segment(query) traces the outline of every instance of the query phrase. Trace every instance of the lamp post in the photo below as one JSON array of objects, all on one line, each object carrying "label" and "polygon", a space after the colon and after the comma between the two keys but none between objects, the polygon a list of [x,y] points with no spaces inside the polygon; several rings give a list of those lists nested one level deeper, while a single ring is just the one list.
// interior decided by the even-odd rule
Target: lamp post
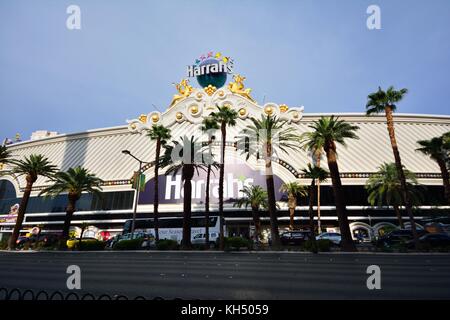
[{"label": "lamp post", "polygon": [[149,162],[145,162],[141,160],[135,156],[128,150],[122,150],[122,153],[130,156],[139,162],[139,166],[138,175],[139,173],[137,187],[135,190],[134,201],[133,210],[132,225],[131,229],[132,239],[134,238],[135,224],[137,209],[139,199],[139,195],[141,184],[140,186],[141,182],[140,176],[142,172],[142,168],[143,164],[147,164]]}]

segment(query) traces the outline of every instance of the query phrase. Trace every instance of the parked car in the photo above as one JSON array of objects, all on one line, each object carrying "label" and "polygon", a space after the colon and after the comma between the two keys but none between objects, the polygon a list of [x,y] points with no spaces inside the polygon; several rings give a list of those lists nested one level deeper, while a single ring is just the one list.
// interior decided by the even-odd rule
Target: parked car
[{"label": "parked car", "polygon": [[283,233],[280,237],[280,240],[282,245],[299,245],[310,239],[310,232],[308,231],[291,231]]},{"label": "parked car", "polygon": [[[392,231],[386,235],[383,236],[379,238],[376,242],[376,246],[381,247],[387,247],[398,244],[402,243],[406,243],[405,244],[409,241],[413,239],[412,231],[408,229],[398,229]],[[423,236],[427,232],[418,228],[417,232],[419,237]]]},{"label": "parked car", "polygon": [[[191,243],[194,245],[205,245],[206,243],[206,234],[202,233],[198,234],[197,234],[192,238]],[[212,247],[215,245],[218,238],[218,234],[214,232],[212,233],[210,233],[210,237],[209,241],[210,243],[210,247]]]},{"label": "parked car", "polygon": [[[429,233],[424,235],[419,238],[419,243],[422,245],[430,247],[445,247],[450,246],[450,237],[448,234],[444,233]],[[407,245],[409,248],[413,248],[415,244],[413,240],[407,241]]]},{"label": "parked car", "polygon": [[341,241],[341,234],[332,232],[326,232],[322,233],[317,236],[316,235],[316,240],[330,240],[333,244],[338,245],[340,245]]},{"label": "parked car", "polygon": [[141,247],[143,248],[147,248],[154,247],[155,245],[155,238],[153,234],[148,233],[141,231],[136,231],[133,233],[128,233],[121,235],[120,236],[115,243],[120,242],[126,240],[137,239],[141,239],[142,237],[143,241]]}]

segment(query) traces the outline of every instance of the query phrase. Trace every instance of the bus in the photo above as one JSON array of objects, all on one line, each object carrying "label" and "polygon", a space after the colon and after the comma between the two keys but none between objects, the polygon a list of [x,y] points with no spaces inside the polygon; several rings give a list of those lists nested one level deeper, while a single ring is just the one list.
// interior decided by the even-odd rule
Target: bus
[{"label": "bus", "polygon": [[[182,239],[183,217],[169,217],[171,218],[162,217],[158,219],[159,229],[159,239],[166,239],[175,240],[180,244]],[[194,243],[205,238],[205,217],[191,217],[191,241]],[[154,235],[154,218],[150,218],[146,219],[135,219],[135,232],[145,232]],[[211,216],[209,219],[209,224],[210,242],[216,242],[219,236],[220,228],[220,221],[218,216]],[[132,228],[132,219],[130,219],[125,222],[123,229],[123,234],[130,233]]]}]

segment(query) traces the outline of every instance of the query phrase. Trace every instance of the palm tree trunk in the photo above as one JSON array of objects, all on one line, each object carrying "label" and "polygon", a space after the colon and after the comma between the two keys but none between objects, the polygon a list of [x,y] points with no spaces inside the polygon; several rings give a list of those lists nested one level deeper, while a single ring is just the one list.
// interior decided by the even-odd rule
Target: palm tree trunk
[{"label": "palm tree trunk", "polygon": [[266,153],[265,158],[265,166],[266,182],[268,198],[268,206],[270,218],[271,227],[271,231],[272,245],[276,250],[281,247],[278,224],[277,215],[276,202],[274,182],[273,176],[271,156],[272,152],[272,146],[269,144],[267,144],[265,150]]},{"label": "palm tree trunk", "polygon": [[402,195],[406,209],[406,211],[409,217],[412,232],[416,249],[418,248],[418,236],[414,219],[411,200],[407,190],[406,180],[396,140],[394,127],[393,112],[391,107],[386,107],[385,111],[387,122],[387,127],[394,156],[396,166],[402,189]]},{"label": "palm tree trunk", "polygon": [[[187,179],[185,174],[184,187],[184,204],[183,225],[183,229],[182,250],[191,250],[191,214],[192,192],[192,186],[191,181],[193,176],[189,174]],[[194,171],[194,169],[189,168],[188,171]],[[185,170],[187,169],[182,169]]]},{"label": "palm tree trunk", "polygon": [[332,180],[336,209],[342,241],[341,240],[342,247],[340,248],[344,251],[357,251],[351,235],[344,199],[341,182],[339,170],[336,158],[336,154],[333,145],[326,148],[326,153],[330,175]]},{"label": "palm tree trunk", "polygon": [[404,226],[400,210],[398,205],[393,205],[395,213],[397,217],[399,224],[400,228],[403,229],[404,229]]},{"label": "palm tree trunk", "polygon": [[252,214],[255,227],[255,236],[256,234],[255,240],[256,244],[259,244],[260,238],[260,226],[261,228],[260,222],[259,211],[258,207],[253,207],[252,205]]},{"label": "palm tree trunk", "polygon": [[209,219],[210,207],[209,209],[210,201],[210,197],[209,195],[210,191],[210,187],[211,165],[208,165],[207,170],[206,184],[205,199],[205,239],[206,249],[209,249],[210,236],[209,235]]},{"label": "palm tree trunk", "polygon": [[[318,233],[321,234],[321,219],[320,221],[321,216],[321,212],[320,191],[321,189],[320,184],[320,180],[318,180],[317,183],[317,219],[318,229]],[[321,153],[322,152],[318,152],[317,155],[317,167],[319,167],[320,169]]]},{"label": "palm tree trunk", "polygon": [[60,249],[65,249],[66,247],[66,242],[69,236],[69,232],[72,218],[74,212],[75,212],[77,197],[69,194],[68,197],[68,204],[66,210],[66,214],[63,227],[62,234],[60,242]]},{"label": "palm tree trunk", "polygon": [[29,176],[27,174],[26,181],[27,179],[27,183],[18,211],[17,216],[16,223],[14,227],[13,232],[9,240],[9,250],[11,250],[15,249],[16,245],[16,241],[17,241],[24,218],[25,213],[32,189],[33,183],[34,183],[33,179]]},{"label": "palm tree trunk", "polygon": [[311,184],[309,188],[309,218],[310,236],[310,240],[312,244],[312,252],[317,254],[318,250],[315,236],[314,227],[314,214],[313,207],[314,203],[315,187],[315,179],[312,179]]},{"label": "palm tree trunk", "polygon": [[295,207],[289,207],[289,211],[290,219],[289,229],[292,230],[294,229],[294,219],[295,211]]},{"label": "palm tree trunk", "polygon": [[158,210],[159,204],[159,163],[158,165],[160,155],[161,145],[161,140],[159,137],[156,142],[155,164],[154,171],[155,182],[154,187],[154,220],[155,240],[158,241],[159,239],[159,223],[158,218],[159,214]]},{"label": "palm tree trunk", "polygon": [[447,167],[445,162],[442,158],[437,160],[439,166],[441,171],[441,174],[443,181],[445,196],[447,203],[450,204],[450,181],[449,172],[447,169]]},{"label": "palm tree trunk", "polygon": [[223,223],[224,215],[223,211],[224,191],[224,173],[225,155],[226,133],[226,124],[222,122],[221,127],[222,142],[221,149],[220,167],[219,182],[219,220],[220,218],[219,225],[220,225],[219,246],[220,250],[224,250],[224,227]]}]

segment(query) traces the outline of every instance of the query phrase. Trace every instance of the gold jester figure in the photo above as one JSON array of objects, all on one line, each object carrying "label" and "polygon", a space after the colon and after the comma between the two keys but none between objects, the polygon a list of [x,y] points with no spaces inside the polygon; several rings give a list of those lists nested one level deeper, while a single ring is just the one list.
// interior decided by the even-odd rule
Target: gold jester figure
[{"label": "gold jester figure", "polygon": [[234,82],[230,82],[228,86],[229,90],[233,93],[239,94],[240,95],[252,101],[252,102],[256,102],[255,101],[250,95],[252,89],[248,88],[244,89],[244,85],[243,83],[246,79],[246,78],[238,74],[237,74],[233,76],[233,78]]},{"label": "gold jester figure", "polygon": [[175,86],[177,90],[180,94],[175,94],[169,107],[169,108],[179,101],[188,97],[189,97],[193,90],[193,87],[189,85],[189,81],[188,79],[184,79],[179,83],[175,84]]}]

